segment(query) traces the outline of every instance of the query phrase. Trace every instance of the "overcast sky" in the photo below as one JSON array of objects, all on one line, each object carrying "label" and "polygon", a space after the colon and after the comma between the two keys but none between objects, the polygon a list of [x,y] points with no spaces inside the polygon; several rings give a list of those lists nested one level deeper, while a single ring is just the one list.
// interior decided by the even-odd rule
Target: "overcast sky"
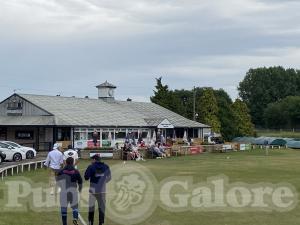
[{"label": "overcast sky", "polygon": [[117,86],[116,95],[118,99],[130,98],[140,101],[148,101],[153,92],[156,77],[163,76],[163,82],[173,89],[190,89],[194,86],[208,86],[225,89],[233,99],[237,97],[236,87],[250,67],[281,65],[287,67],[299,68],[300,54],[300,1],[292,0],[0,0],[0,99],[7,97],[15,91],[22,93],[74,96],[82,97],[86,95],[96,98],[97,94],[95,86],[107,80]]}]

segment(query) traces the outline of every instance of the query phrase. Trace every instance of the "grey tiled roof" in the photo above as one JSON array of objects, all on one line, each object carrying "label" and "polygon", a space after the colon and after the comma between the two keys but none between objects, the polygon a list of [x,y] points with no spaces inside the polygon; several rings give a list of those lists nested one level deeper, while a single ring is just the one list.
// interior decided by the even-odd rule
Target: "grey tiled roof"
[{"label": "grey tiled roof", "polygon": [[149,119],[145,119],[146,123],[150,126],[157,126],[165,119],[163,118],[147,118]]},{"label": "grey tiled roof", "polygon": [[107,87],[116,88],[116,86],[106,81],[105,82],[96,86],[97,87]]},{"label": "grey tiled roof", "polygon": [[[149,127],[156,126],[165,119],[167,119],[176,127],[209,127],[209,126],[196,122],[190,120],[185,118],[180,115],[173,112],[153,103],[119,101],[107,102],[100,99],[94,99],[67,97],[38,95],[18,94],[22,97],[32,103],[49,112],[54,115],[54,121],[55,125],[64,126],[78,126],[127,127]],[[51,116],[43,116],[50,119]],[[51,121],[44,121],[48,124]]]},{"label": "grey tiled roof", "polygon": [[51,126],[55,125],[55,121],[54,116],[0,116],[0,125],[11,126],[21,126],[19,125],[28,126],[41,126],[39,125],[47,126]]},{"label": "grey tiled roof", "polygon": [[190,120],[176,113],[158,105],[153,103],[135,102],[125,102],[119,102],[119,104],[121,104],[127,107],[129,107],[133,108],[144,118],[151,124],[153,124],[153,126],[156,126],[165,119],[166,119],[176,127],[210,127],[210,126]]}]

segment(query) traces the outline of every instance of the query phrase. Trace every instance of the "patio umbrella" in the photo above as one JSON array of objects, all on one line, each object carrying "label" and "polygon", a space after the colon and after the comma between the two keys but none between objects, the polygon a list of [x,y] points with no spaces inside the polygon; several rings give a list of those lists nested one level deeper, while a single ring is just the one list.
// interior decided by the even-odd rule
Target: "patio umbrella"
[{"label": "patio umbrella", "polygon": [[109,142],[110,140],[111,146],[112,144],[112,135],[110,131],[109,130],[108,137]]},{"label": "patio umbrella", "polygon": [[151,142],[151,144],[155,144],[156,140],[156,132],[154,130]]},{"label": "patio umbrella", "polygon": [[184,131],[183,141],[186,141],[187,143],[187,133],[188,132]]},{"label": "patio umbrella", "polygon": [[173,133],[173,137],[172,137],[175,142],[177,138],[176,134],[176,131],[174,129]]},{"label": "patio umbrella", "polygon": [[147,144],[150,145],[151,143],[151,135],[150,131],[148,131],[147,136],[146,140],[147,138]]}]

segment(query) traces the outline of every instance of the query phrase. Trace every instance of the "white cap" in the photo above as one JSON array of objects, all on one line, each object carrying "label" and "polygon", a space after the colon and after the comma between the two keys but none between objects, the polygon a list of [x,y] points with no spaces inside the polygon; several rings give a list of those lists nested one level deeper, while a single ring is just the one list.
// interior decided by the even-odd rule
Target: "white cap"
[{"label": "white cap", "polygon": [[57,143],[56,143],[53,145],[53,149],[57,149],[61,146]]}]

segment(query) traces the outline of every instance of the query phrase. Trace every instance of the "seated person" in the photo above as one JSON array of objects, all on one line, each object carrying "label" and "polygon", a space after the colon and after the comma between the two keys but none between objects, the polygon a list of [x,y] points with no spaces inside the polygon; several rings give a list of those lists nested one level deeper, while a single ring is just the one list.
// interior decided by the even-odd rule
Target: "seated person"
[{"label": "seated person", "polygon": [[132,144],[128,144],[127,155],[128,153],[128,155],[127,159],[134,160],[135,160],[140,156],[136,146],[135,146]]},{"label": "seated person", "polygon": [[137,146],[133,146],[132,149],[131,156],[132,154],[132,159],[137,161],[142,160],[143,160],[143,158],[141,154],[139,153],[138,148]]},{"label": "seated person", "polygon": [[152,156],[154,158],[160,157],[160,156],[159,152],[154,148],[157,147],[153,144],[152,144],[149,149],[149,152]]},{"label": "seated person", "polygon": [[161,157],[166,157],[165,149],[164,149],[163,145],[160,144],[162,143],[157,143],[157,147],[159,152],[161,153]]},{"label": "seated person", "polygon": [[163,151],[160,150],[160,143],[156,143],[156,144],[151,146],[150,149],[151,154],[152,152],[153,157],[157,158],[158,157],[165,157],[165,154],[161,152]]}]

